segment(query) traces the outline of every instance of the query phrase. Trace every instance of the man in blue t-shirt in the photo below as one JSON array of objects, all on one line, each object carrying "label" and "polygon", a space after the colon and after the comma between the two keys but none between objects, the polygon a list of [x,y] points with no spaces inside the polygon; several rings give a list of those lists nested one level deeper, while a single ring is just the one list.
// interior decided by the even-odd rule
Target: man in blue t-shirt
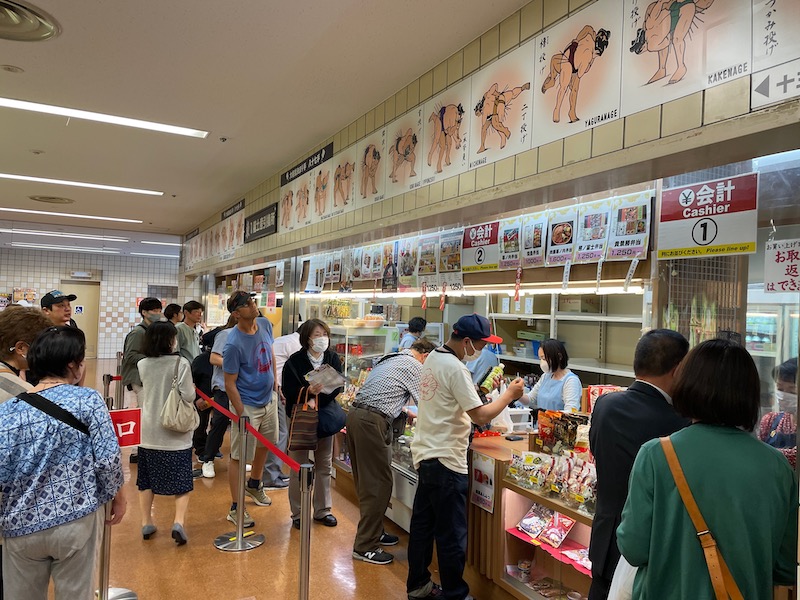
[{"label": "man in blue t-shirt", "polygon": [[[237,290],[227,301],[228,310],[239,318],[237,326],[230,330],[223,352],[223,366],[225,387],[232,410],[238,415],[248,417],[253,427],[267,439],[272,442],[276,441],[278,429],[277,396],[275,389],[275,361],[272,347],[273,341],[272,326],[268,320],[261,317],[257,306],[249,293]],[[229,481],[232,499],[232,505],[227,517],[232,523],[237,521],[237,495],[239,460],[243,459],[252,464],[251,476],[245,486],[245,492],[259,506],[270,506],[271,500],[264,491],[260,479],[253,479],[252,474],[261,474],[267,457],[267,448],[248,435],[246,447],[242,452],[238,427],[232,427],[229,471]],[[244,509],[244,527],[253,527],[254,521]]]}]

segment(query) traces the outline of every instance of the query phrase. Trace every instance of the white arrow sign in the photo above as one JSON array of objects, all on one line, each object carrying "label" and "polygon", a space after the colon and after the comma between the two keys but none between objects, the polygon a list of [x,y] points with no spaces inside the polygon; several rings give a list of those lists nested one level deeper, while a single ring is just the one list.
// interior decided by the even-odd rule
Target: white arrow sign
[{"label": "white arrow sign", "polygon": [[752,91],[751,96],[751,108],[756,109],[765,106],[785,101],[792,98],[800,96],[800,58],[752,75],[751,80]]}]

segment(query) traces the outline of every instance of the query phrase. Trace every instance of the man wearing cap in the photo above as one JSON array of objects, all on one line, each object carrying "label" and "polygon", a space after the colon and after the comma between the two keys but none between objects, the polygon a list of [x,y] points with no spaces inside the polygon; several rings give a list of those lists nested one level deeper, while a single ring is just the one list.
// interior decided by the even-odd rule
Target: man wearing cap
[{"label": "man wearing cap", "polygon": [[[407,581],[407,593],[410,600],[423,598],[470,599],[469,588],[463,577],[466,555],[467,529],[467,494],[469,486],[467,454],[472,423],[483,425],[488,423],[506,407],[522,395],[524,388],[521,378],[515,379],[499,397],[483,405],[472,381],[471,374],[463,362],[477,359],[483,347],[490,343],[503,343],[501,338],[491,334],[489,321],[479,314],[462,316],[454,325],[449,341],[430,353],[422,368],[419,408],[415,440],[412,445],[412,459],[419,476],[411,520],[408,552],[409,570]],[[432,582],[429,567],[432,557],[434,539],[436,543],[441,587]]]},{"label": "man wearing cap", "polygon": [[69,326],[77,328],[77,324],[71,317],[71,302],[76,300],[77,296],[73,294],[66,294],[59,290],[51,290],[40,299],[41,307],[46,316],[50,319],[54,326]]},{"label": "man wearing cap", "polygon": [[[237,326],[231,329],[223,351],[223,367],[225,388],[233,412],[240,416],[247,416],[252,426],[268,440],[274,443],[278,432],[278,414],[272,327],[270,322],[261,316],[251,294],[240,290],[232,294],[227,303],[228,311],[238,317]],[[267,455],[267,448],[249,436],[246,448],[242,449],[238,427],[232,427],[230,463],[228,468],[232,505],[227,517],[232,522],[237,523],[237,511],[239,460],[245,460],[252,464],[251,475],[245,485],[245,493],[259,506],[270,506],[271,500],[264,491],[261,479]],[[245,509],[241,507],[244,512],[244,527],[252,527],[254,522]]]}]

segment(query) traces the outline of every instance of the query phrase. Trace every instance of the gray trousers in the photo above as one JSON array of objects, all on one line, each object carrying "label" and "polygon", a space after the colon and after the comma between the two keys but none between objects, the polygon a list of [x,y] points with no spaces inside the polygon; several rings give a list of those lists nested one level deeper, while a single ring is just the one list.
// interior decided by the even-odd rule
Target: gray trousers
[{"label": "gray trousers", "polygon": [[[313,518],[320,519],[331,513],[331,480],[333,445],[333,435],[319,440],[314,454],[313,509]],[[300,496],[299,473],[291,470],[289,486],[289,498],[292,520],[300,517]],[[300,464],[309,462],[310,451],[290,451],[289,456]]]},{"label": "gray trousers", "polygon": [[27,535],[5,539],[3,547],[3,575],[4,597],[10,599],[47,600],[49,580],[53,578],[56,600],[94,600],[97,554],[104,510],[100,509],[80,519],[42,531]]},{"label": "gray trousers", "polygon": [[[262,480],[265,486],[269,487],[278,482],[282,473],[281,468],[283,463],[274,453],[269,452],[264,468],[263,473]],[[279,421],[278,426],[278,435],[275,444],[281,451],[285,452],[287,447],[288,433],[287,417],[285,407],[280,403],[277,408]]]}]

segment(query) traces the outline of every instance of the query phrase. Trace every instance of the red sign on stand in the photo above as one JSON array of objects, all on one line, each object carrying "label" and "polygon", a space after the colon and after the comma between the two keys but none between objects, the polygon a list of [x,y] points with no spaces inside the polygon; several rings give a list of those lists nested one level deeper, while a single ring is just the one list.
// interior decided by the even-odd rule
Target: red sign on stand
[{"label": "red sign on stand", "polygon": [[109,411],[114,429],[117,436],[120,447],[125,447],[138,446],[141,442],[141,409],[137,408],[131,409],[122,409]]}]

